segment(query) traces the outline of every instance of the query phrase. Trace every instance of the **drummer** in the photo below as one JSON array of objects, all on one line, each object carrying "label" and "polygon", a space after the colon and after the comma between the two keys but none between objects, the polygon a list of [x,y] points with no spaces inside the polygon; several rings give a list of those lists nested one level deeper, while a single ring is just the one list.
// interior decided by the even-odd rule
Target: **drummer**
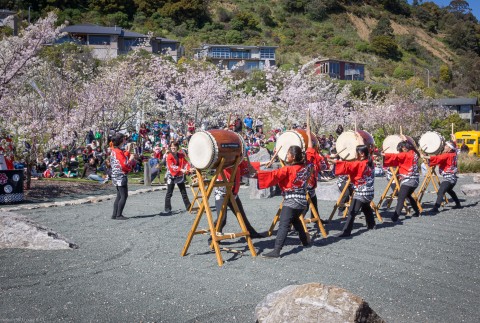
[{"label": "drummer", "polygon": [[432,167],[438,165],[440,173],[443,176],[444,180],[440,185],[437,195],[437,198],[434,207],[430,211],[431,214],[435,214],[439,212],[439,208],[443,200],[445,193],[447,193],[451,196],[455,203],[454,209],[462,208],[460,202],[456,194],[453,189],[457,181],[457,174],[458,170],[457,165],[457,153],[455,141],[455,137],[452,133],[452,141],[447,141],[442,154],[434,156],[421,156],[425,159],[429,161],[429,166]]},{"label": "drummer", "polygon": [[360,145],[356,147],[357,160],[353,161],[341,161],[334,159],[330,161],[336,165],[335,170],[335,175],[348,175],[353,183],[354,193],[348,212],[348,218],[341,233],[338,234],[337,237],[347,237],[351,235],[355,218],[359,211],[362,210],[365,216],[368,231],[376,228],[372,207],[371,209],[370,204],[374,196],[374,163],[370,155],[368,146],[364,145]]},{"label": "drummer", "polygon": [[[245,213],[242,203],[238,194],[239,193],[240,183],[241,177],[247,175],[249,172],[249,162],[245,160],[239,164],[235,175],[234,184],[232,188],[232,192],[241,215],[244,222],[247,230],[250,234],[250,238],[256,239],[264,237],[256,231],[250,223]],[[216,227],[219,215],[223,205],[226,194],[226,187],[217,187],[214,192],[215,198],[215,204],[217,216],[214,226]],[[233,167],[224,169],[225,176],[225,180],[228,181],[230,180],[233,169]],[[219,232],[222,232],[222,230],[226,224],[227,218],[227,212],[225,212],[223,217],[222,222],[219,227]],[[234,214],[235,212],[232,203],[229,200],[227,205]],[[255,167],[259,168],[260,163],[256,162],[252,163]],[[220,174],[217,179],[217,181],[223,181],[222,175]],[[211,241],[211,237],[209,240],[209,246]]]},{"label": "drummer", "polygon": [[294,145],[289,147],[285,160],[288,165],[279,169],[271,171],[261,170],[254,171],[250,174],[258,179],[258,187],[262,189],[277,185],[281,188],[284,198],[283,205],[280,216],[279,226],[275,242],[275,246],[273,250],[262,255],[264,258],[278,258],[287,236],[291,224],[298,232],[302,245],[307,246],[311,243],[309,238],[304,230],[300,217],[303,211],[307,207],[306,192],[307,183],[311,175],[311,166],[305,164],[304,155],[301,147]]},{"label": "drummer", "polygon": [[419,174],[418,165],[419,153],[412,143],[408,141],[404,135],[401,135],[402,140],[397,146],[398,153],[382,153],[384,160],[384,167],[398,167],[398,171],[400,182],[400,189],[398,195],[396,209],[391,219],[393,223],[397,221],[400,215],[406,198],[408,199],[415,213],[413,215],[414,217],[418,217],[420,213],[416,200],[412,196],[412,195],[419,184]]}]

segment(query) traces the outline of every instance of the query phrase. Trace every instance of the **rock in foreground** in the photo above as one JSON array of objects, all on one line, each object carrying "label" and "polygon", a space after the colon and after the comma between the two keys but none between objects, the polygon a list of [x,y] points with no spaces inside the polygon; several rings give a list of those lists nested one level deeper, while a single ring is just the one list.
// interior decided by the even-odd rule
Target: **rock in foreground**
[{"label": "rock in foreground", "polygon": [[257,322],[271,323],[286,322],[354,322],[377,323],[385,322],[377,315],[361,297],[355,295],[344,289],[334,286],[329,286],[317,283],[311,283],[303,285],[291,285],[270,294],[260,303],[256,306],[255,315]]}]

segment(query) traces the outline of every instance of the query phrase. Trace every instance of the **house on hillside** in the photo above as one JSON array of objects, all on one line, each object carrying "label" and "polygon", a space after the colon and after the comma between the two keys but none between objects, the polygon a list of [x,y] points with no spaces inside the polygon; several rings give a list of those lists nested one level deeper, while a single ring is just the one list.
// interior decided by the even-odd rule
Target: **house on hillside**
[{"label": "house on hillside", "polygon": [[[11,28],[13,32],[13,35],[18,35],[18,22],[19,20],[17,15],[16,12],[8,10],[0,9],[0,27],[2,27],[6,26]],[[10,17],[12,18],[10,19],[6,19]]]},{"label": "house on hillside", "polygon": [[321,74],[328,75],[332,78],[343,80],[356,80],[363,81],[365,78],[365,64],[361,63],[341,60],[336,59],[324,58],[316,61],[314,65],[316,74]]},{"label": "house on hillside", "polygon": [[256,69],[263,69],[267,64],[271,66],[275,65],[275,56],[276,46],[257,46],[235,45],[219,45],[205,44],[200,48],[195,49],[194,59],[205,59],[222,68],[230,70],[234,69],[239,69],[249,71]]},{"label": "house on hillside", "polygon": [[90,24],[80,24],[66,27],[62,31],[67,33],[67,35],[57,40],[57,43],[70,42],[74,42],[83,45],[89,46],[92,50],[93,56],[102,60],[114,58],[120,55],[125,54],[134,49],[142,47],[148,51],[155,53],[167,55],[172,57],[176,62],[181,54],[180,45],[178,41],[168,39],[159,37],[154,37],[149,40],[149,36],[142,34],[126,30],[120,27],[107,27]]},{"label": "house on hillside", "polygon": [[441,106],[450,109],[450,110],[458,113],[463,120],[468,120],[471,125],[480,123],[480,109],[479,104],[477,98],[446,98],[444,99],[440,99],[433,102],[434,106]]}]

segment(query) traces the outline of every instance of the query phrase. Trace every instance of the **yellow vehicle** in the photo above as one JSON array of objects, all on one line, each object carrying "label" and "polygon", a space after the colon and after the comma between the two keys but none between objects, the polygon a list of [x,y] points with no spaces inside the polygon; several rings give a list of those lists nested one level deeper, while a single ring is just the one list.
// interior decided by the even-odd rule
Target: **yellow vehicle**
[{"label": "yellow vehicle", "polygon": [[480,141],[479,143],[480,137],[480,131],[462,131],[460,132],[456,132],[455,135],[456,140],[458,149],[461,149],[464,143],[468,148],[469,150],[468,154],[473,155],[480,156]]}]

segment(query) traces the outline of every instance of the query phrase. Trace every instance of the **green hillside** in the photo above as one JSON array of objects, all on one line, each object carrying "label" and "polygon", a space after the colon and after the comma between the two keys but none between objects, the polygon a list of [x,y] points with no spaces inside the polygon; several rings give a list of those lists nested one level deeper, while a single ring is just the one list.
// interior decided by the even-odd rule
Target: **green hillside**
[{"label": "green hillside", "polygon": [[118,25],[142,33],[152,32],[156,35],[180,40],[185,48],[187,56],[193,53],[193,49],[204,43],[226,44],[271,45],[278,46],[277,64],[283,68],[294,68],[318,57],[330,57],[367,63],[366,82],[378,86],[396,87],[399,91],[413,87],[421,88],[432,97],[459,96],[480,96],[480,26],[476,18],[470,13],[468,1],[453,0],[448,7],[441,8],[431,2],[419,0],[410,5],[404,0],[147,0],[26,0],[22,1],[0,0],[0,8],[19,10],[26,20],[28,7],[31,7],[31,18],[35,19],[53,9],[59,13],[59,23],[67,20],[71,24],[87,22],[110,26]]}]

